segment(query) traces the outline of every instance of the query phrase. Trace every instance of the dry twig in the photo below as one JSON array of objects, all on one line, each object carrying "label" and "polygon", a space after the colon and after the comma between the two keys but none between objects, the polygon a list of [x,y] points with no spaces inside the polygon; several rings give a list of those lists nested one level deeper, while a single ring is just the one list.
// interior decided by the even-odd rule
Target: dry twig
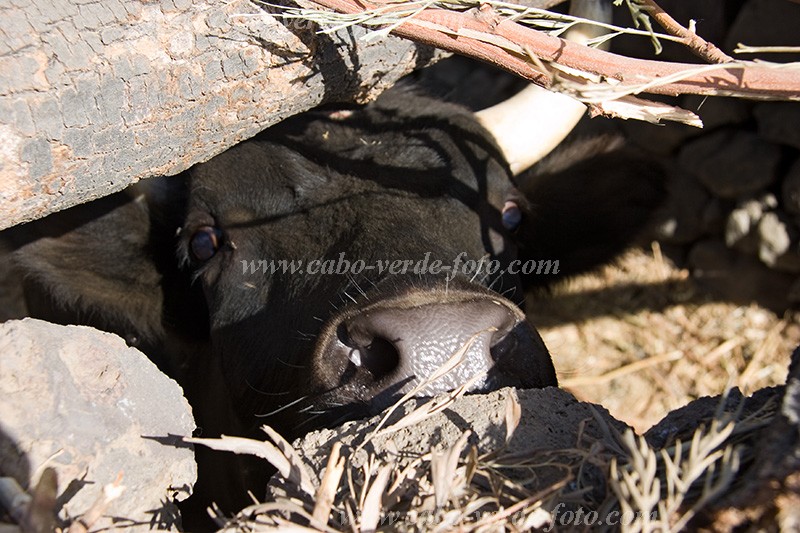
[{"label": "dry twig", "polygon": [[[527,56],[528,51],[545,63],[555,63],[605,80],[606,95],[598,100],[597,90],[590,99],[581,94],[572,95],[583,101],[593,102],[630,94],[646,93],[671,95],[688,94],[732,96],[761,99],[800,100],[800,66],[793,64],[780,65],[757,62],[734,61],[723,64],[701,66],[690,64],[634,59],[573,43],[547,33],[522,26],[509,17],[500,17],[490,3],[480,4],[463,0],[458,6],[477,8],[464,11],[443,9],[445,2],[425,3],[443,7],[427,7],[415,10],[412,16],[401,16],[391,27],[391,31],[399,36],[486,61],[544,87],[552,85],[551,74],[542,72]],[[355,15],[366,20],[376,13],[385,17],[396,11],[409,9],[408,3],[382,3],[358,0],[314,0],[314,4],[342,13]],[[350,23],[360,23],[358,17]]]},{"label": "dry twig", "polygon": [[79,518],[72,523],[67,532],[68,533],[86,533],[91,530],[93,526],[104,514],[112,502],[121,496],[125,489],[121,484],[122,478],[122,473],[120,472],[115,481],[104,486],[101,493],[91,507]]},{"label": "dry twig", "polygon": [[703,39],[691,28],[686,28],[679,23],[659,6],[655,0],[637,0],[658,23],[669,33],[681,38],[681,42],[689,48],[697,56],[711,63],[726,63],[734,60],[713,44]]}]

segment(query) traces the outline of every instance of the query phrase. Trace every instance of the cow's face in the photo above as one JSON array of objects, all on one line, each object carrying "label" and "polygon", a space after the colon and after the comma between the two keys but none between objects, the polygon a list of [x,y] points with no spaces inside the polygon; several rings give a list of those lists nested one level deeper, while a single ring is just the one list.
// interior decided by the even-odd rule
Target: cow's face
[{"label": "cow's face", "polygon": [[[490,136],[466,110],[400,91],[353,113],[314,113],[285,122],[189,171],[186,176],[157,180],[10,231],[4,236],[15,245],[14,261],[24,273],[30,315],[59,322],[88,324],[120,334],[179,376],[205,436],[252,433],[265,422],[288,436],[378,410],[460,354],[464,362],[420,392],[428,395],[472,382],[473,391],[510,385],[530,388],[557,383],[547,350],[518,307],[524,285],[541,284],[552,276],[520,277],[506,271],[513,261],[558,261],[561,273],[574,273],[610,259],[627,245],[661,199],[660,171],[648,161],[609,151],[613,144],[596,141],[585,149],[567,150],[568,160],[553,158],[539,175],[520,180],[516,190]],[[252,464],[227,463],[198,449],[200,502],[246,494],[244,486],[259,490],[265,475]],[[285,272],[273,261],[296,261],[305,273]],[[409,267],[392,270],[386,262],[411,261]],[[364,266],[355,270],[341,269],[339,260]],[[242,502],[230,501],[223,508],[235,510]],[[424,260],[426,270],[414,270]]]},{"label": "cow's face", "polygon": [[[16,249],[12,258],[24,274],[30,315],[61,322],[87,324],[120,334],[181,378],[205,436],[251,432],[265,422],[288,436],[379,409],[460,355],[461,365],[420,392],[431,394],[470,383],[473,391],[503,386],[538,387],[557,384],[548,352],[518,307],[525,285],[547,283],[552,277],[515,275],[533,262],[557,261],[562,274],[575,273],[609,260],[629,243],[661,199],[660,171],[647,160],[611,152],[614,144],[604,141],[566,151],[567,158],[554,157],[513,188],[506,158],[517,168],[539,133],[566,130],[541,122],[537,109],[561,118],[550,104],[523,105],[522,116],[501,104],[506,119],[495,121],[493,112],[474,115],[461,108],[395,89],[373,104],[351,112],[314,112],[285,122],[177,177],[158,179],[5,233]],[[258,491],[265,478],[263,472],[246,473],[239,464],[226,464],[197,450],[201,471],[199,493],[213,500],[246,494],[239,481]],[[495,124],[527,125],[536,135],[498,128],[489,133],[478,124]],[[494,138],[523,142],[503,143],[502,155]],[[560,109],[563,98],[544,98]],[[536,140],[534,150],[551,144]]]},{"label": "cow's face", "polygon": [[[120,334],[181,376],[203,425],[227,433],[250,430],[266,422],[292,435],[340,419],[339,407],[353,416],[380,409],[462,351],[464,362],[422,392],[430,394],[464,384],[477,374],[487,374],[473,384],[475,390],[511,385],[531,388],[557,383],[548,352],[514,303],[523,300],[521,284],[540,283],[551,276],[522,278],[507,270],[512,261],[558,261],[561,273],[573,273],[605,261],[624,248],[660,200],[660,171],[646,160],[606,151],[614,145],[595,141],[587,151],[571,150],[569,165],[551,161],[546,172],[520,181],[516,190],[492,137],[462,108],[394,90],[372,105],[350,112],[317,112],[291,119],[189,171],[187,176],[154,181],[131,194],[120,194],[58,214],[9,233],[19,250],[13,255],[26,276],[34,316],[100,327]],[[258,418],[280,408],[279,415]]]},{"label": "cow's face", "polygon": [[424,392],[429,394],[457,387],[479,373],[473,390],[510,385],[527,387],[555,385],[555,375],[546,349],[517,306],[502,295],[522,299],[518,276],[504,272],[517,253],[507,227],[513,229],[515,212],[502,214],[511,190],[511,180],[493,142],[465,110],[401,92],[361,110],[311,114],[291,120],[191,170],[189,204],[180,239],[180,253],[203,288],[209,313],[211,340],[239,416],[249,420],[303,398],[290,412],[296,429],[298,409],[314,425],[338,419],[340,405],[352,416],[377,410],[430,375],[464,347],[464,360],[450,375],[431,384]]}]

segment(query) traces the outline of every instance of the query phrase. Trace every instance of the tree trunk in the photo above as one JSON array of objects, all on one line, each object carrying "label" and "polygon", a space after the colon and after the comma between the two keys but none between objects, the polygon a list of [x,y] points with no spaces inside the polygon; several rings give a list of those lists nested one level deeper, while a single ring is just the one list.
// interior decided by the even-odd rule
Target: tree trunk
[{"label": "tree trunk", "polygon": [[401,75],[434,59],[433,49],[394,37],[366,42],[359,39],[365,30],[356,28],[322,36],[310,24],[276,18],[249,1],[181,0],[104,0],[7,0],[0,9],[0,212],[0,229],[115,192],[140,179],[151,176],[175,174],[218,153],[286,117],[324,102],[367,100],[395,82]]}]

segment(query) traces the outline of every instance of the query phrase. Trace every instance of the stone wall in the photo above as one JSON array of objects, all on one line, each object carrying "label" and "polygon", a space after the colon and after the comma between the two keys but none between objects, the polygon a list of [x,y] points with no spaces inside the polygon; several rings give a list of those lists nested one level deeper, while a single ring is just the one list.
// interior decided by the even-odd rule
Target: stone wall
[{"label": "stone wall", "polygon": [[[676,100],[679,106],[696,111],[706,125],[702,130],[675,124],[660,127],[630,122],[622,124],[631,139],[647,150],[664,157],[671,173],[669,203],[656,235],[670,255],[691,269],[696,277],[726,298],[747,302],[756,300],[778,311],[800,303],[800,103],[747,101],[738,99],[684,96]],[[699,34],[721,46],[730,54],[739,42],[755,46],[800,46],[800,4],[777,0],[752,0],[742,3],[698,2],[689,3],[672,0],[659,3],[681,23],[695,18]],[[646,40],[618,42],[618,52],[655,58]],[[667,45],[660,60],[698,61],[689,52],[675,45]],[[758,54],[761,59],[778,62],[799,61],[800,54]]]}]

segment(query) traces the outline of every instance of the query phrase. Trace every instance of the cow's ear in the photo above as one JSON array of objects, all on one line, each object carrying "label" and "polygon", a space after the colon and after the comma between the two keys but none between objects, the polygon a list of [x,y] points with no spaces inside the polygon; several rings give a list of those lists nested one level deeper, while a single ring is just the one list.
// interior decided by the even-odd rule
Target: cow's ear
[{"label": "cow's ear", "polygon": [[24,279],[26,304],[30,315],[62,323],[82,323],[118,333],[134,345],[138,340],[153,341],[162,335],[162,316],[164,305],[163,281],[171,265],[175,265],[175,227],[154,207],[168,201],[168,189],[153,182],[51,215],[45,218],[8,231],[4,236],[13,245],[12,261]]},{"label": "cow's ear", "polygon": [[[522,215],[514,234],[522,261],[557,261],[559,276],[568,276],[583,272],[610,261],[643,235],[665,197],[663,169],[659,163],[624,146],[615,138],[603,137],[575,143],[518,178],[518,188],[510,197],[507,206],[519,206]],[[532,286],[553,283],[554,275],[525,275],[524,282]]]}]

